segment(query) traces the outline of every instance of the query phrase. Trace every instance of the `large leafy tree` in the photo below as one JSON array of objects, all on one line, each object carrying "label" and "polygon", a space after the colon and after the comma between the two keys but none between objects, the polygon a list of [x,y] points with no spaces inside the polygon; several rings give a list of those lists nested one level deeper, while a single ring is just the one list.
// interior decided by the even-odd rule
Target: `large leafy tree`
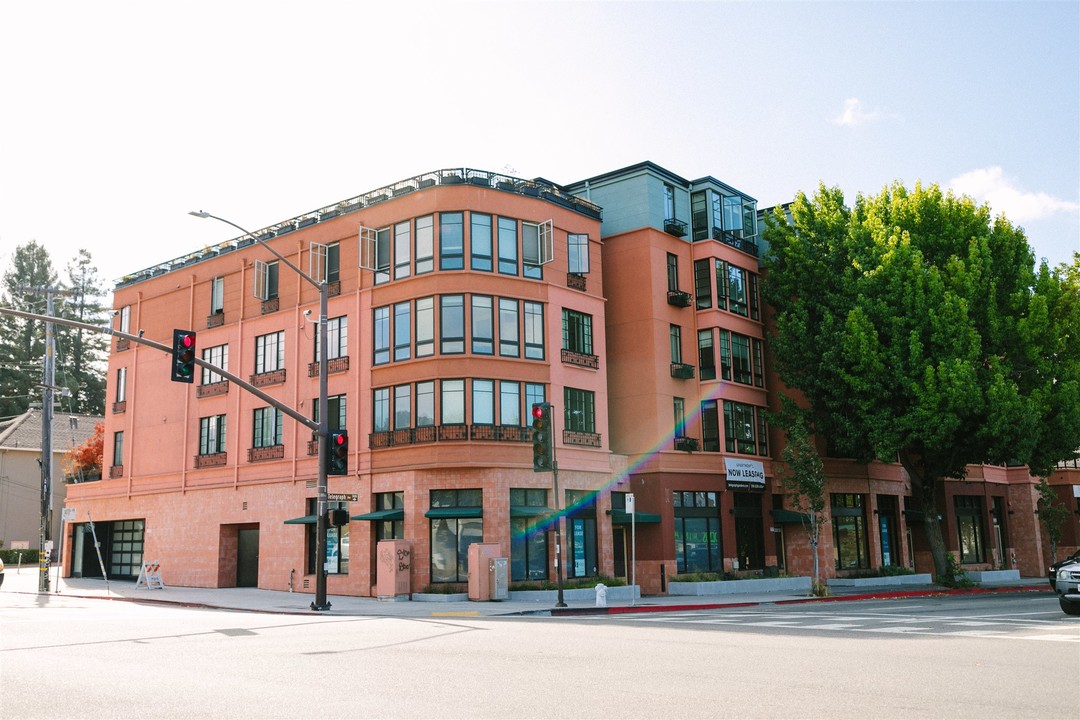
[{"label": "large leafy tree", "polygon": [[[58,384],[72,389],[72,411],[92,414],[103,414],[105,405],[105,374],[107,366],[108,336],[79,328],[57,325],[56,330],[59,339],[57,375]],[[59,307],[59,313],[62,317],[93,325],[106,325],[108,321],[107,309],[103,301],[105,294],[89,252],[81,248],[76,258],[69,263],[66,269],[68,274],[67,293]]]},{"label": "large leafy tree", "polygon": [[925,526],[938,577],[947,578],[946,549],[939,522],[945,478],[963,478],[969,463],[1027,463],[1038,474],[1080,447],[1080,371],[1074,359],[1078,342],[1076,294],[1062,272],[1036,267],[1023,231],[966,198],[943,193],[936,185],[907,188],[897,182],[872,198],[860,195],[850,209],[839,189],[820,186],[812,199],[801,193],[790,207],[790,223],[780,211],[767,222],[764,293],[775,311],[774,352],[782,381],[806,394],[815,429],[825,435],[837,453],[860,460],[899,461],[911,477],[913,492],[925,513]]},{"label": "large leafy tree", "polygon": [[[41,381],[44,352],[44,331],[40,323],[9,315],[0,315],[0,417],[9,417],[25,412],[31,399],[39,396],[38,385]],[[44,313],[46,308],[46,297],[29,288],[55,286],[57,277],[46,249],[34,240],[15,248],[9,268],[0,279],[0,303],[7,307],[27,312]]]}]

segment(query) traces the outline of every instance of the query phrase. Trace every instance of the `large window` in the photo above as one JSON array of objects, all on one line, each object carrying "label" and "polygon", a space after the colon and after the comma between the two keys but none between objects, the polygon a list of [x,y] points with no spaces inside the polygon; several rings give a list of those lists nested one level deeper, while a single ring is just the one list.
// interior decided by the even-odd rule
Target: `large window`
[{"label": "large window", "polygon": [[518,242],[517,223],[516,219],[498,217],[498,271],[503,274],[518,275]]},{"label": "large window", "polygon": [[563,308],[562,313],[562,345],[563,349],[580,354],[593,355],[592,316],[584,313]]},{"label": "large window", "polygon": [[494,381],[486,379],[472,379],[472,423],[478,425],[494,425],[495,419]]},{"label": "large window", "polygon": [[440,257],[439,264],[440,270],[453,270],[462,269],[464,265],[463,212],[450,212],[448,213],[440,213]]},{"label": "large window", "polygon": [[440,403],[441,413],[441,425],[465,424],[465,381],[461,379],[440,381],[441,389]]},{"label": "large window", "polygon": [[511,488],[510,495],[511,555],[510,553],[511,581],[542,580],[548,577],[548,560],[547,515],[549,511],[547,507],[547,489],[533,489]]},{"label": "large window", "polygon": [[259,374],[279,370],[284,367],[284,332],[280,331],[255,337],[255,374]]},{"label": "large window", "polygon": [[374,308],[373,315],[373,326],[372,330],[374,355],[372,362],[376,365],[388,363],[391,357],[390,322],[390,306]]},{"label": "large window", "polygon": [[[327,350],[328,358],[335,359],[348,355],[347,345],[348,341],[348,330],[347,316],[341,316],[327,320]],[[319,325],[316,325],[316,331],[314,335],[315,348],[314,352],[315,362],[321,362],[319,334]]]},{"label": "large window", "polygon": [[958,496],[954,498],[960,553],[960,563],[965,564],[986,563],[985,539],[983,520],[983,498],[976,496]]},{"label": "large window", "polygon": [[565,490],[565,505],[569,513],[566,521],[567,531],[567,577],[592,577],[598,575],[598,560],[596,526],[595,497],[584,491],[576,490]]},{"label": "large window", "polygon": [[492,221],[490,215],[474,213],[470,213],[470,235],[471,269],[490,272],[493,268],[492,235]]},{"label": "large window", "polygon": [[718,404],[716,400],[706,400],[701,403],[701,415],[703,450],[707,452],[721,452],[720,428],[718,408]]},{"label": "large window", "polygon": [[500,356],[518,357],[520,353],[519,310],[519,302],[515,299],[499,298],[499,352]]},{"label": "large window", "polygon": [[417,218],[415,222],[416,228],[416,251],[415,270],[416,274],[424,274],[434,270],[434,219],[431,215]]},{"label": "large window", "polygon": [[472,311],[472,352],[476,354],[491,355],[494,351],[494,335],[493,298],[489,296],[472,295],[470,299]]},{"label": "large window", "polygon": [[465,349],[464,295],[445,295],[440,297],[440,353],[445,354],[463,353]]},{"label": "large window", "polygon": [[[338,527],[327,526],[325,566],[328,574],[347,574],[349,566],[349,525]],[[316,557],[316,523],[307,523],[305,533],[306,537],[307,573],[313,575],[316,571],[315,563]],[[333,510],[340,509],[349,512],[349,502],[332,501],[327,504],[328,509]],[[307,514],[313,516],[317,513],[317,498],[307,498]]]},{"label": "large window", "polygon": [[694,261],[694,289],[697,309],[708,309],[712,307],[712,301],[713,297],[712,288],[712,262],[708,259],[703,259]]},{"label": "large window", "polygon": [[701,380],[711,380],[716,378],[715,354],[714,350],[713,329],[707,329],[698,331],[698,344],[699,376]]},{"label": "large window", "polygon": [[459,490],[432,490],[430,496],[430,511],[426,514],[430,519],[431,553],[430,564],[432,583],[452,582],[459,583],[468,582],[468,548],[473,542],[483,542],[482,493],[481,489],[463,489]]},{"label": "large window", "polygon": [[674,520],[677,573],[712,572],[722,572],[720,524],[717,493],[713,491],[673,491],[672,498]]},{"label": "large window", "polygon": [[[202,359],[207,362],[223,370],[228,370],[228,345],[220,345],[202,349]],[[223,381],[224,377],[203,366],[201,369],[201,383],[204,385],[211,384]]]},{"label": "large window", "polygon": [[200,418],[199,455],[211,455],[226,452],[226,415],[222,414],[213,416]]},{"label": "large window", "polygon": [[590,270],[589,247],[589,239],[587,234],[571,234],[568,234],[568,272],[576,274],[587,274]]},{"label": "large window", "polygon": [[564,428],[570,432],[595,433],[595,398],[594,393],[590,391],[567,387],[564,391],[564,405],[565,409]]},{"label": "large window", "polygon": [[394,361],[409,360],[411,353],[411,305],[409,301],[394,304]]},{"label": "large window", "polygon": [[[384,540],[404,539],[404,519],[391,518],[375,522],[375,530],[376,542]],[[404,495],[403,491],[379,493],[375,496],[375,510],[380,511],[401,511],[402,515],[404,510]]]},{"label": "large window", "polygon": [[831,494],[831,510],[833,533],[835,568],[839,570],[861,569],[869,567],[866,533],[866,526],[863,495],[855,494]]},{"label": "large window", "polygon": [[538,302],[523,301],[525,359],[543,360],[545,356],[544,345],[544,323],[543,304]]},{"label": "large window", "polygon": [[434,298],[430,297],[419,298],[415,301],[416,309],[416,357],[425,357],[434,354]]},{"label": "large window", "polygon": [[271,407],[255,408],[253,415],[253,447],[258,448],[277,446],[282,444],[282,421],[283,415],[280,409]]},{"label": "large window", "polygon": [[727,452],[746,454],[768,455],[765,409],[742,403],[724,400],[723,404],[725,433],[725,445]]},{"label": "large window", "polygon": [[395,224],[394,229],[394,279],[409,277],[411,269],[411,251],[412,241],[410,220]]}]

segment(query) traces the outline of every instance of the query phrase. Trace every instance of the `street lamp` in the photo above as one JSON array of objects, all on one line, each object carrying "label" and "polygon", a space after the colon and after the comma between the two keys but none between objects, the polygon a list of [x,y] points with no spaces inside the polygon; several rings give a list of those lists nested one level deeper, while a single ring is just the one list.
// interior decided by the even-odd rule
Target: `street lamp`
[{"label": "street lamp", "polygon": [[200,210],[188,212],[191,216],[214,219],[234,227],[266,248],[283,263],[320,291],[319,340],[319,376],[318,425],[319,445],[317,487],[316,530],[316,595],[310,609],[319,611],[328,610],[331,606],[327,599],[327,581],[326,564],[328,499],[327,490],[328,426],[327,335],[328,287],[325,277],[320,282],[305,273],[263,240],[244,228],[228,220]]}]

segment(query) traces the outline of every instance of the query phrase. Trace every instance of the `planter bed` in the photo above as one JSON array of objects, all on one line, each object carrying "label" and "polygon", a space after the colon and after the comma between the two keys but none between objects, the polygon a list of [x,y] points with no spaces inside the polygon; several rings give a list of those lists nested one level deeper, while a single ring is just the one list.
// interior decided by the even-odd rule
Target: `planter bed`
[{"label": "planter bed", "polygon": [[682,596],[698,596],[778,592],[811,592],[811,577],[793,577],[789,578],[770,578],[697,582],[668,581],[668,594]]},{"label": "planter bed", "polygon": [[886,587],[912,585],[933,585],[932,576],[928,573],[918,573],[918,574],[861,578],[831,578],[826,581],[828,586],[833,587]]}]

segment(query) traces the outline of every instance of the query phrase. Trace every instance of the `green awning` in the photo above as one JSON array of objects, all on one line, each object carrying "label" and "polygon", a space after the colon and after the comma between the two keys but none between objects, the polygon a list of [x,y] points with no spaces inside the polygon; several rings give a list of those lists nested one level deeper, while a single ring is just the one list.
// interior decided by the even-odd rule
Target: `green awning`
[{"label": "green awning", "polygon": [[517,518],[547,517],[555,514],[554,510],[550,508],[541,506],[510,506],[510,518]]},{"label": "green awning", "polygon": [[796,523],[809,523],[811,519],[810,515],[808,514],[786,509],[771,509],[773,519],[777,524]]},{"label": "green awning", "polygon": [[482,507],[439,507],[437,508],[432,508],[425,513],[425,517],[432,519],[445,518],[480,518],[484,515]]},{"label": "green awning", "polygon": [[[630,514],[623,510],[611,510],[612,525],[627,525],[631,524],[631,518]],[[651,524],[660,523],[662,517],[658,514],[640,512],[636,512],[636,524]]]},{"label": "green awning", "polygon": [[349,519],[360,521],[392,521],[404,519],[404,509],[396,509],[380,510],[353,516]]},{"label": "green awning", "polygon": [[308,515],[302,517],[291,519],[284,521],[284,524],[315,524],[317,521],[317,515]]}]

